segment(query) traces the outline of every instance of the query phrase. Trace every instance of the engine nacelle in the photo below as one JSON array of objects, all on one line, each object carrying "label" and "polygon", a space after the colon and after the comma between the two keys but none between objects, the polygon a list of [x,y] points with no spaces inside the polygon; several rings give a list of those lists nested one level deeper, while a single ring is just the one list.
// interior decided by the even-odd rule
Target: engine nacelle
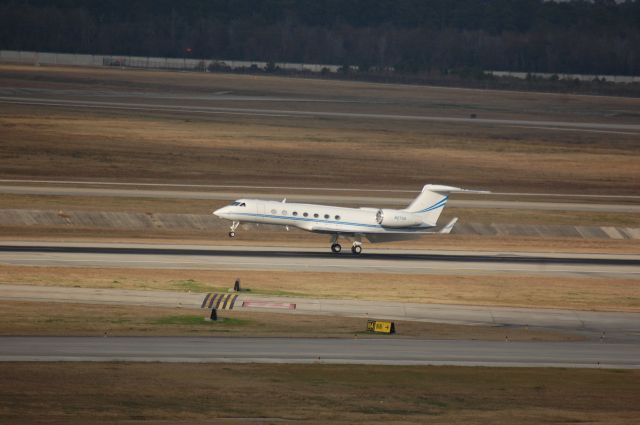
[{"label": "engine nacelle", "polygon": [[398,210],[386,209],[379,209],[376,215],[376,222],[384,227],[406,227],[417,226],[423,223],[423,220],[418,216],[412,213]]}]

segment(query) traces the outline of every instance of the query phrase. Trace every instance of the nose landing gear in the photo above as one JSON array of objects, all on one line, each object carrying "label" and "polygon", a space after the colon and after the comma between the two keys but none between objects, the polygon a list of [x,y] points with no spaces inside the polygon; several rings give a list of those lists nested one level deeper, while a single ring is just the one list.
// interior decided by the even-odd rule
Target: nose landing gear
[{"label": "nose landing gear", "polygon": [[336,254],[341,252],[342,247],[341,246],[338,242],[338,234],[335,234],[331,236],[331,251]]},{"label": "nose landing gear", "polygon": [[234,221],[230,227],[230,231],[228,234],[230,238],[234,238],[236,236],[236,232],[235,231],[239,225],[240,223],[241,222]]}]

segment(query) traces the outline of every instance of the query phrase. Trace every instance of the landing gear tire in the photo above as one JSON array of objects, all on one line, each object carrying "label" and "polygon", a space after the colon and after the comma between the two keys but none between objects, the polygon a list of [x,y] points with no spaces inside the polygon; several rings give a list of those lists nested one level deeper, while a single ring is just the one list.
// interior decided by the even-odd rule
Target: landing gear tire
[{"label": "landing gear tire", "polygon": [[340,253],[342,248],[340,244],[336,243],[335,243],[331,245],[331,251],[334,253]]},{"label": "landing gear tire", "polygon": [[229,235],[230,238],[234,238],[236,235],[236,234],[234,231],[230,231],[228,235]]},{"label": "landing gear tire", "polygon": [[355,246],[352,246],[351,250],[354,255],[357,255],[361,254],[362,250],[362,246],[358,245],[353,245]]}]

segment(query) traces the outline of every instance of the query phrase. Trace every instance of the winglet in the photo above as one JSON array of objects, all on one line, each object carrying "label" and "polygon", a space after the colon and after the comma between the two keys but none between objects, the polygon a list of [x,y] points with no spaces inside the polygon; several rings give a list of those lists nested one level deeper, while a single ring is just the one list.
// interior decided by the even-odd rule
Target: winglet
[{"label": "winglet", "polygon": [[478,190],[464,189],[456,187],[442,185],[432,184],[428,184],[423,187],[422,192],[429,191],[439,193],[462,193],[485,194],[490,194],[490,191]]},{"label": "winglet", "polygon": [[446,225],[438,232],[441,234],[449,234],[452,230],[454,226],[458,220],[458,217],[455,217]]}]

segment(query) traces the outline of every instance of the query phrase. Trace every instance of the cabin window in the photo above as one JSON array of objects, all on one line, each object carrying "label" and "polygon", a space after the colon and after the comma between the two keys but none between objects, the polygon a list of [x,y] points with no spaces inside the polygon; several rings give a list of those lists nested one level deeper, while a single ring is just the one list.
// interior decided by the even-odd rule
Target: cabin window
[{"label": "cabin window", "polygon": [[335,215],[335,220],[340,220],[340,215]]},{"label": "cabin window", "polygon": [[271,210],[271,214],[275,215],[276,213],[277,215],[277,210],[273,209]]},{"label": "cabin window", "polygon": [[292,214],[293,216],[297,216],[298,214],[298,213],[294,211]]},{"label": "cabin window", "polygon": [[308,213],[306,212],[304,212],[303,215],[304,217],[308,217]]},{"label": "cabin window", "polygon": [[282,210],[282,215],[286,215],[285,216],[289,213],[285,210]]},{"label": "cabin window", "polygon": [[315,213],[314,214],[314,218],[318,218],[319,216],[319,214]]},{"label": "cabin window", "polygon": [[324,217],[325,219],[329,219],[330,217],[330,215],[329,214],[325,214]]}]

